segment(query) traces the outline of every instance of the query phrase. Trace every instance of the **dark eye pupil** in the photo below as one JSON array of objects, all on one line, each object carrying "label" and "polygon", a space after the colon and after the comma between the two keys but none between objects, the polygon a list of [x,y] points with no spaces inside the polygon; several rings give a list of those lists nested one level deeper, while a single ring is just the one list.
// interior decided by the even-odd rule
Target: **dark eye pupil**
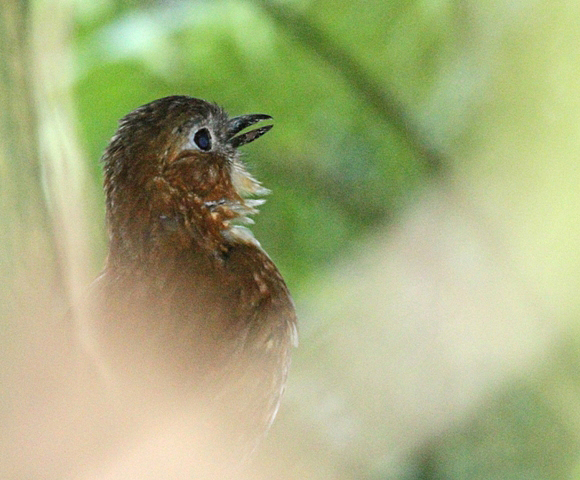
[{"label": "dark eye pupil", "polygon": [[211,137],[209,132],[207,128],[202,128],[195,133],[194,137],[194,141],[198,148],[203,151],[207,151],[211,149]]}]

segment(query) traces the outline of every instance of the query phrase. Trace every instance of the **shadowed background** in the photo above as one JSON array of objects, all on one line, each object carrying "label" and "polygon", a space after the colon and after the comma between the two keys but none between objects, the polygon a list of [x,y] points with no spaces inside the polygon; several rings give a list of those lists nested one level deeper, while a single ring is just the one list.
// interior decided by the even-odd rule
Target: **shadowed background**
[{"label": "shadowed background", "polygon": [[[273,1],[21,2],[10,0],[2,5],[0,32],[0,213],[1,417],[2,478],[63,477],[54,452],[67,452],[77,478],[90,478],[86,457],[71,441],[87,411],[68,379],[67,328],[61,319],[71,301],[80,297],[102,266],[106,249],[100,156],[122,115],[142,104],[164,95],[187,94],[220,103],[233,115],[260,111],[274,116],[274,131],[247,149],[245,158],[255,176],[273,191],[252,230],[283,273],[298,305],[301,335],[279,417],[253,463],[248,478],[399,479],[576,478],[580,473],[579,436],[580,401],[578,320],[580,169],[579,4],[548,0],[480,1]],[[178,458],[187,458],[187,446],[169,442],[160,444]],[[143,452],[157,443],[143,439]]]}]

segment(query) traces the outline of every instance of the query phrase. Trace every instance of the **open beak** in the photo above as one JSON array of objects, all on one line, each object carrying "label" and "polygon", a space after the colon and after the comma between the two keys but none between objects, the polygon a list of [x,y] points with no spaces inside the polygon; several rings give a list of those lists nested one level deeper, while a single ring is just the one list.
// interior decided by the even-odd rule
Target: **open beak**
[{"label": "open beak", "polygon": [[264,114],[248,114],[235,117],[229,120],[228,131],[228,142],[234,149],[253,141],[269,131],[274,125],[267,125],[236,136],[236,134],[248,127],[262,120],[272,120],[271,116]]}]

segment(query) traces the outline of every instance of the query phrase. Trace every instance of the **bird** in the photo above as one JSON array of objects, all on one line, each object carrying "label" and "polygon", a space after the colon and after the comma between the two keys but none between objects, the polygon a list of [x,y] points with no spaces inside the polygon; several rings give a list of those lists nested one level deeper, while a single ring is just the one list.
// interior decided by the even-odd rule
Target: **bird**
[{"label": "bird", "polygon": [[186,95],[175,95],[148,102],[122,118],[102,157],[107,228],[109,243],[104,269],[91,285],[86,308],[86,346],[104,378],[134,403],[149,402],[154,405],[192,405],[199,425],[210,426],[212,440],[219,444],[226,462],[238,463],[250,456],[273,423],[285,386],[293,347],[297,345],[297,322],[293,299],[279,271],[248,227],[268,191],[249,172],[238,149],[270,131],[272,124],[243,132],[250,126],[273,118],[264,114],[250,114],[231,117],[219,105]]}]

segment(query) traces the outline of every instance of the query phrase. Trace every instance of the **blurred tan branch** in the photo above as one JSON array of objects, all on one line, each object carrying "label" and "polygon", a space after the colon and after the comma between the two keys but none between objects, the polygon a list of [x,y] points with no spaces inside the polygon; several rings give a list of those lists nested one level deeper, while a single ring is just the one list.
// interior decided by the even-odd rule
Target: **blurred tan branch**
[{"label": "blurred tan branch", "polygon": [[[4,3],[0,11],[0,42],[3,46],[3,57],[0,72],[0,156],[0,235],[2,271],[4,278],[3,286],[4,293],[14,279],[15,270],[18,266],[23,267],[39,266],[47,256],[54,252],[54,241],[50,232],[47,206],[42,193],[41,172],[38,148],[36,143],[38,123],[34,108],[32,90],[32,69],[29,52],[30,48],[26,34],[30,15],[25,2],[9,1]],[[7,304],[3,302],[3,315]],[[44,248],[38,249],[39,241]]]}]

